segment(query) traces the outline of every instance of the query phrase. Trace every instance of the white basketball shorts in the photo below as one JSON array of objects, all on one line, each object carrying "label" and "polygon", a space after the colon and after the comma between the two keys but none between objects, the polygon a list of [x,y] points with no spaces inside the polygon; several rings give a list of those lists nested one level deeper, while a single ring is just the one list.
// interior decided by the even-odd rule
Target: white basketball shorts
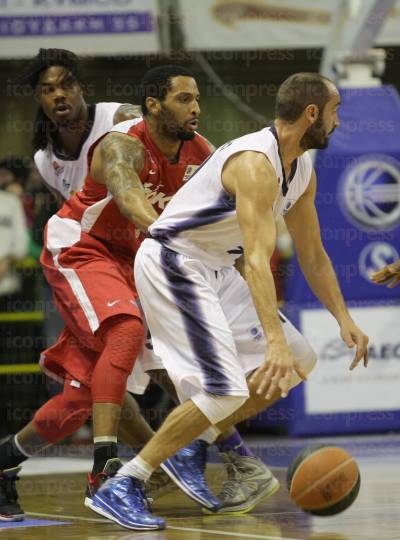
[{"label": "white basketball shorts", "polygon": [[[246,377],[261,364],[265,357],[267,342],[257,315],[247,283],[233,267],[225,267],[218,272],[209,268],[199,260],[171,251],[152,239],[145,239],[138,252],[135,261],[135,281],[141,303],[151,335],[154,352],[161,360],[177,390],[178,395],[183,402],[200,392],[220,396],[248,396]],[[312,370],[316,361],[315,354],[307,341],[285,317],[280,314],[283,330],[288,344],[306,374]],[[292,387],[301,381],[294,372]]]}]

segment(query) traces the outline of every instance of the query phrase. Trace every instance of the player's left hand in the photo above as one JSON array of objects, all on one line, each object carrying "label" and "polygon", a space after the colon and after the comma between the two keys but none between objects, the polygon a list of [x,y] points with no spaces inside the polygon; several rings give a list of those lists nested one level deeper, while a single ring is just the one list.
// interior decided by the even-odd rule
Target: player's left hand
[{"label": "player's left hand", "polygon": [[356,367],[363,358],[364,367],[368,367],[368,345],[369,339],[367,335],[366,336],[350,318],[349,320],[341,324],[341,337],[346,344],[350,348],[356,347],[355,355],[349,369],[352,370]]},{"label": "player's left hand", "polygon": [[374,283],[382,285],[386,285],[388,288],[392,288],[396,286],[400,281],[400,259],[393,263],[386,266],[379,271],[371,275],[371,279]]}]

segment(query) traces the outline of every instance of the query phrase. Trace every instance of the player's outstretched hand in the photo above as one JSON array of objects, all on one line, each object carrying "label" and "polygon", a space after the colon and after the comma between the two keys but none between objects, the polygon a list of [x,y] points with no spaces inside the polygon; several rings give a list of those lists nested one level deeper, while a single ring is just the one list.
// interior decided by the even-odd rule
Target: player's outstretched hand
[{"label": "player's outstretched hand", "polygon": [[388,288],[392,288],[396,286],[400,281],[400,259],[393,263],[388,265],[379,271],[371,275],[371,279],[374,283],[382,285],[386,285]]},{"label": "player's outstretched hand", "polygon": [[265,360],[257,370],[253,374],[250,379],[250,383],[255,384],[257,389],[257,394],[264,396],[267,400],[272,398],[276,390],[280,390],[281,397],[287,397],[290,387],[292,377],[294,370],[303,381],[306,377],[289,348],[285,345],[271,347],[269,345]]},{"label": "player's outstretched hand", "polygon": [[363,333],[351,319],[350,319],[341,325],[341,336],[343,340],[347,345],[350,348],[356,347],[355,355],[349,369],[352,370],[357,366],[362,358],[363,360],[364,367],[368,367],[368,344],[369,340],[368,336]]}]

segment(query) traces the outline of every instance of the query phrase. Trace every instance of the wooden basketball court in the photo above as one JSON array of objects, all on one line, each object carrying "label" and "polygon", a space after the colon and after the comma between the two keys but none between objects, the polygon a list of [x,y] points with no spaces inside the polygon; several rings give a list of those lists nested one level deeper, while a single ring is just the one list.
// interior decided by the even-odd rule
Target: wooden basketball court
[{"label": "wooden basketball court", "polygon": [[[400,540],[400,436],[320,440],[270,440],[267,444],[263,441],[251,441],[251,446],[266,463],[270,464],[281,481],[281,489],[277,494],[261,503],[251,514],[240,516],[204,516],[199,507],[178,490],[172,492],[157,500],[153,506],[154,512],[166,518],[168,526],[167,530],[156,532],[137,532],[122,528],[98,516],[83,506],[83,496],[85,485],[85,476],[83,472],[65,472],[83,460],[69,458],[34,458],[27,463],[18,487],[22,504],[28,515],[27,521],[16,524],[0,524],[0,540],[55,540],[94,540],[98,539],[119,540],[226,540],[251,539],[270,540],[274,539],[291,540]],[[360,494],[353,506],[343,513],[333,517],[315,517],[307,515],[295,507],[289,499],[285,484],[286,466],[300,448],[316,442],[324,442],[345,447],[356,457],[360,467],[362,480]],[[221,466],[214,463],[208,466],[208,481],[216,491],[224,476]],[[54,468],[60,467],[60,463],[66,463],[63,472],[54,472]],[[45,469],[48,474],[41,474]]]}]

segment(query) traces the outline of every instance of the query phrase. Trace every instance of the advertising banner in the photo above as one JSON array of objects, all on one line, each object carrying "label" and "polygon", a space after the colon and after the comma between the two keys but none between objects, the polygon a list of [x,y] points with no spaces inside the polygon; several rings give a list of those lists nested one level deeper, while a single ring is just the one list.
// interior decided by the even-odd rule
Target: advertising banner
[{"label": "advertising banner", "polygon": [[[300,48],[323,47],[328,44],[332,14],[338,4],[334,1],[328,2],[324,0],[208,0],[196,1],[180,0],[180,11],[182,16],[185,45],[188,49],[217,50]],[[393,45],[400,44],[400,2],[397,2],[391,11],[378,36],[376,45]]]},{"label": "advertising banner", "polygon": [[[369,280],[371,274],[400,257],[400,100],[396,91],[391,85],[377,88],[341,89],[342,104],[339,110],[341,125],[332,136],[328,148],[317,153],[315,166],[318,182],[316,204],[320,222],[322,239],[333,264],[346,300],[384,300],[400,298],[400,289],[390,289],[376,285]],[[314,298],[294,258],[291,265],[287,283],[286,296],[290,302],[307,302]]]},{"label": "advertising banner", "polygon": [[328,311],[319,309],[302,311],[300,317],[302,334],[308,339],[317,354],[318,362],[317,366],[304,385],[305,411],[306,415],[332,413],[400,410],[400,335],[399,331],[400,315],[400,306],[351,308],[351,316],[370,338],[369,349],[370,360],[367,370],[362,365],[349,372],[349,367],[354,357],[355,349],[349,349],[340,337],[337,322]]},{"label": "advertising banner", "polygon": [[147,53],[156,53],[159,49],[157,23],[157,0],[4,0],[0,0],[0,57],[7,58],[29,57],[36,53],[40,47],[47,48],[55,47],[73,50],[77,54],[83,54],[99,56],[122,55],[129,55]]}]

